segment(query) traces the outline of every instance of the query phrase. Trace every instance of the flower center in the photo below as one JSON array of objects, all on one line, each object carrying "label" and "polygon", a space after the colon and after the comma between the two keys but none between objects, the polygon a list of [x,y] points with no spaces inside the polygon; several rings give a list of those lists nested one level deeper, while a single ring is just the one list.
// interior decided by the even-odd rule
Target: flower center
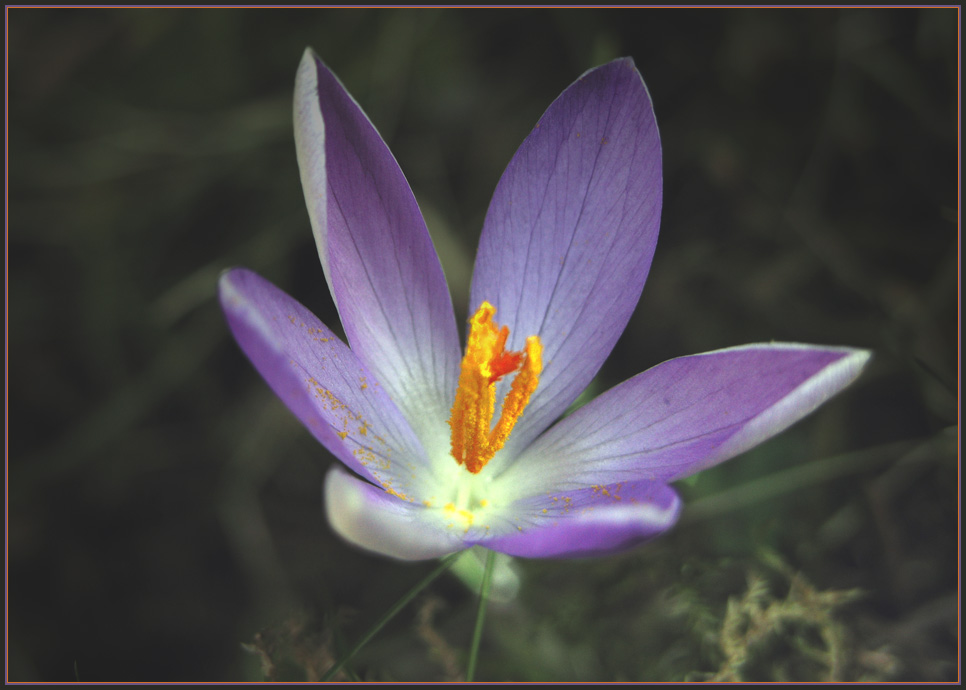
[{"label": "flower center", "polygon": [[[492,320],[496,310],[490,303],[484,302],[470,320],[471,327],[449,424],[451,428],[451,453],[455,460],[476,475],[503,446],[537,386],[542,367],[542,345],[539,336],[529,336],[524,351],[507,351],[505,347],[509,332],[508,326],[498,327]],[[492,425],[495,408],[496,384],[502,377],[518,371],[504,399],[499,419]]]}]

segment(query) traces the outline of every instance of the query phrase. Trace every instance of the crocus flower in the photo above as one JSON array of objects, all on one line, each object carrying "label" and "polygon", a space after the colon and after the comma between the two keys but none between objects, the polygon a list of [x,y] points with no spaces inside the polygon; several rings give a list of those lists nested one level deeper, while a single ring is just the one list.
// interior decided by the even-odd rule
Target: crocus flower
[{"label": "crocus flower", "polygon": [[295,136],[302,183],[323,270],[348,340],[348,346],[299,303],[256,274],[241,268],[225,272],[220,281],[220,301],[238,343],[281,400],[339,461],[325,476],[324,501],[330,525],[345,539],[368,550],[403,559],[429,559],[477,545],[523,558],[603,555],[630,548],[669,529],[679,517],[682,502],[670,483],[733,457],[788,427],[855,380],[870,353],[848,348],[773,343],[741,346],[667,361],[628,380],[560,419],[596,374],[627,323],[642,291],[657,241],[662,194],[661,145],[649,94],[631,58],[617,60],[585,73],[553,102],[512,159],[497,187],[485,219],[473,275],[467,345],[463,353],[446,280],[410,187],[377,130],[334,75],[310,50],[305,52],[296,80]]}]

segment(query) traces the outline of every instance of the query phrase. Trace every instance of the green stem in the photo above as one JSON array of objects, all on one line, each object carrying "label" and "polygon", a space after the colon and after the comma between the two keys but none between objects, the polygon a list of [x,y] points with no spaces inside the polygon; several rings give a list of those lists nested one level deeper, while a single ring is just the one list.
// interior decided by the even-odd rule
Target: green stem
[{"label": "green stem", "polygon": [[442,574],[460,555],[458,551],[442,560],[439,566],[402,597],[370,628],[353,648],[321,678],[322,682],[331,680],[342,667],[348,662],[395,616],[424,589],[434,580]]},{"label": "green stem", "polygon": [[488,551],[481,585],[479,606],[472,640],[470,648],[466,676],[466,682],[471,682],[474,677],[482,634],[489,592],[495,560],[495,551]]}]

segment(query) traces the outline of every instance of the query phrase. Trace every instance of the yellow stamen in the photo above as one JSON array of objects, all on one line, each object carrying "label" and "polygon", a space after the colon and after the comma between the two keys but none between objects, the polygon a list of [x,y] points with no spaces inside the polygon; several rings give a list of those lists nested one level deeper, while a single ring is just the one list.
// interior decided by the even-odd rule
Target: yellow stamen
[{"label": "yellow stamen", "polygon": [[[451,428],[451,451],[458,464],[464,465],[472,473],[477,474],[505,443],[537,387],[542,369],[542,344],[538,336],[528,336],[524,351],[506,351],[505,346],[510,331],[506,326],[498,327],[492,320],[496,310],[490,303],[484,302],[470,320],[471,328],[449,423]],[[495,408],[495,394],[496,384],[502,376],[518,371],[504,400],[499,420],[491,429]]]}]

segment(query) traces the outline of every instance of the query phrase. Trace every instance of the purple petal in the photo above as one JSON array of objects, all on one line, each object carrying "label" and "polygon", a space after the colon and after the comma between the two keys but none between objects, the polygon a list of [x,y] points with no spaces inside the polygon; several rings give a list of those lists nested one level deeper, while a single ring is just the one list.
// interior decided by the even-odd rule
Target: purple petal
[{"label": "purple petal", "polygon": [[470,312],[486,299],[497,307],[496,321],[511,328],[509,347],[520,350],[527,336],[539,334],[543,342],[545,370],[539,387],[509,441],[516,449],[522,448],[566,409],[592,379],[614,346],[637,303],[646,278],[657,241],[662,195],[661,146],[649,94],[631,59],[625,57],[584,74],[552,104],[510,162],[494,194],[483,229],[473,278]]},{"label": "purple petal", "polygon": [[626,550],[663,533],[676,522],[681,510],[681,501],[673,489],[662,482],[641,481],[595,486],[518,503],[518,508],[524,505],[532,517],[528,526],[522,526],[516,531],[479,542],[485,547],[515,556],[534,558],[554,558],[599,556]]},{"label": "purple petal", "polygon": [[871,356],[868,351],[792,344],[763,344],[745,346],[670,360],[618,385],[559,422],[533,444],[507,474],[520,472],[520,481],[552,473],[561,487],[586,484],[650,479],[668,482],[687,476],[744,452],[804,417],[855,380]]},{"label": "purple petal", "polygon": [[428,466],[425,452],[408,424],[378,382],[353,353],[306,308],[264,279],[246,269],[234,269],[222,275],[219,285],[220,300],[231,330],[242,349],[274,391],[315,437],[352,470],[402,494],[413,482],[412,475]]},{"label": "purple petal", "polygon": [[391,494],[352,476],[337,466],[332,466],[326,477],[324,491],[324,504],[330,524],[337,533],[349,542],[367,550],[401,559],[414,560],[434,558],[466,548],[458,532],[445,528],[442,522],[434,521],[422,504]]},{"label": "purple petal", "polygon": [[330,71],[310,50],[306,50],[297,75],[295,102],[296,147],[305,196],[322,263],[351,348],[378,379],[420,435],[424,435],[424,425],[432,425],[432,434],[448,434],[445,424],[457,382],[460,348],[451,300],[439,261],[412,192],[392,154],[362,110]]}]

